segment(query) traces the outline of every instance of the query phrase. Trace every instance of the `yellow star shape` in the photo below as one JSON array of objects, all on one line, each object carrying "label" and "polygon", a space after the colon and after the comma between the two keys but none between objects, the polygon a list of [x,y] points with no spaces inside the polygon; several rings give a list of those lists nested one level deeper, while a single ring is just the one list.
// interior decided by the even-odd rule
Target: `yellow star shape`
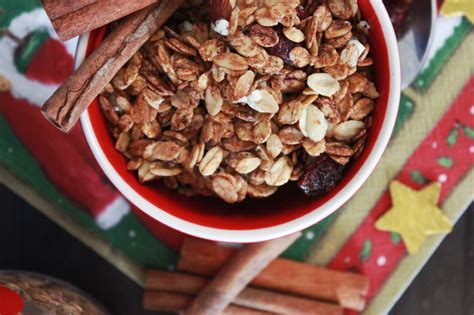
[{"label": "yellow star shape", "polygon": [[441,11],[444,15],[448,16],[457,15],[464,15],[472,22],[470,23],[474,23],[474,1],[470,0],[445,0],[441,9]]},{"label": "yellow star shape", "polygon": [[429,185],[421,190],[416,191],[408,187],[397,181],[390,183],[390,193],[392,197],[392,208],[376,222],[375,227],[382,231],[387,231],[398,232],[401,236],[410,254],[414,254],[418,251],[428,235],[443,233],[449,233],[452,229],[452,225],[448,217],[437,206],[441,188],[441,184],[437,182]]}]

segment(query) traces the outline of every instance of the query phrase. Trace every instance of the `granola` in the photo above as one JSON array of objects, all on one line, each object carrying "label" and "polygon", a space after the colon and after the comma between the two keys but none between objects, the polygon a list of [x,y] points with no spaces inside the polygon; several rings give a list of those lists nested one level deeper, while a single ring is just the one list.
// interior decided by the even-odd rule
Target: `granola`
[{"label": "granola", "polygon": [[[277,1],[267,0],[218,0],[219,4],[212,7],[205,0],[195,0],[186,3],[175,15],[124,67],[102,93],[99,100],[118,150],[129,159],[127,169],[136,172],[142,183],[162,179],[166,187],[191,195],[216,196],[229,203],[239,202],[247,197],[264,198],[274,194],[280,186],[296,180],[306,193],[329,192],[341,177],[344,166],[360,156],[364,148],[378,92],[372,80],[372,60],[370,56],[369,33],[367,22],[361,20],[357,0],[330,0],[326,1],[300,0]],[[318,179],[318,185],[310,183],[309,179]],[[325,165],[317,168],[318,161],[324,161]],[[309,174],[313,169],[318,175]]]}]

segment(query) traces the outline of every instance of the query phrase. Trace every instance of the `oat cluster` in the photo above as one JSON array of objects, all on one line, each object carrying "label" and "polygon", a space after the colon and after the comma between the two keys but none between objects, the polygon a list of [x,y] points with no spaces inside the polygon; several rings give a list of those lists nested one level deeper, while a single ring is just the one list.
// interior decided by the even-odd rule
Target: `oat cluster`
[{"label": "oat cluster", "polygon": [[116,76],[100,97],[101,107],[109,123],[111,133],[116,140],[116,148],[129,159],[128,170],[137,171],[140,182],[148,182],[162,179],[167,186],[186,194],[215,195],[230,203],[240,202],[248,196],[258,198],[268,197],[290,181],[297,181],[304,175],[308,161],[324,154],[343,166],[359,156],[364,147],[377,92],[371,77],[372,60],[369,56],[369,25],[361,19],[356,0],[299,1],[251,0],[229,1],[229,17],[211,21],[206,1],[188,2],[165,27],[156,33],[144,47]]}]

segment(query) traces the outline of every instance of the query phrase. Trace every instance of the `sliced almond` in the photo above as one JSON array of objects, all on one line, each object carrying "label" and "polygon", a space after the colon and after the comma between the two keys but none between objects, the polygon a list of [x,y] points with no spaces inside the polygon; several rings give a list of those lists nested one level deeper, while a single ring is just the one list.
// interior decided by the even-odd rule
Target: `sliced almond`
[{"label": "sliced almond", "polygon": [[316,93],[324,96],[331,97],[339,91],[340,87],[339,82],[330,75],[326,73],[315,73],[308,76],[307,83],[310,88]]},{"label": "sliced almond", "polygon": [[269,113],[273,114],[278,112],[279,108],[278,104],[274,97],[266,90],[255,90],[250,96],[247,100],[247,103],[251,108],[260,113]]},{"label": "sliced almond", "polygon": [[304,136],[308,137],[315,142],[321,141],[325,137],[328,127],[328,123],[323,114],[315,105],[308,105],[303,111],[301,116],[299,120],[299,125],[300,129]]},{"label": "sliced almond", "polygon": [[365,129],[365,125],[364,122],[355,120],[350,120],[337,125],[334,131],[334,136],[337,140],[346,141],[350,140],[363,130]]}]

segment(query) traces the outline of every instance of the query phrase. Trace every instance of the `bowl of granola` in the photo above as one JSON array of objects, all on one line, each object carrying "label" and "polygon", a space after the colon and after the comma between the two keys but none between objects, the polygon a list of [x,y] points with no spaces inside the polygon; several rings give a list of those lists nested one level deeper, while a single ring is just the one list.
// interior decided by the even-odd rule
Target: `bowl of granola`
[{"label": "bowl of granola", "polygon": [[[400,69],[396,38],[388,15],[382,2],[369,0],[328,0],[325,5],[318,1],[273,1],[269,0],[241,1],[197,1],[188,2],[166,23],[120,71],[82,117],[81,122],[88,142],[98,162],[112,183],[133,203],[150,217],[184,233],[207,239],[235,242],[256,242],[280,237],[307,228],[334,212],[356,192],[374,169],[389,141],[396,119],[400,94]],[[77,65],[99,44],[108,30],[103,28],[81,37],[76,58]]]}]

